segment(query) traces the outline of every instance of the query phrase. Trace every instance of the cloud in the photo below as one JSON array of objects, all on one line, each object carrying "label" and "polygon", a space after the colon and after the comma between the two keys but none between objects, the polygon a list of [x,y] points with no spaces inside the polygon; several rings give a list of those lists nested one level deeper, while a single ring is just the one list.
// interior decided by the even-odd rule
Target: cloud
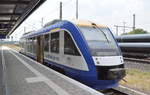
[{"label": "cloud", "polygon": [[[79,0],[79,19],[89,20],[95,22],[102,24],[108,25],[113,31],[114,34],[115,32],[114,24],[115,25],[123,25],[124,20],[128,26],[132,26],[132,16],[135,12],[136,16],[136,24],[137,28],[142,28],[146,30],[150,31],[150,18],[149,20],[150,15],[149,11],[150,7],[150,0]],[[35,12],[21,25],[19,29],[23,29],[23,26],[29,27],[28,31],[32,29],[32,26],[31,26],[24,23],[27,23],[34,25],[39,28],[40,28],[41,19],[43,16],[44,20],[44,23],[48,22],[54,19],[59,18],[59,4],[61,0],[48,0]],[[76,10],[75,11],[76,5],[75,6],[76,0],[62,0],[63,4],[63,19],[71,19],[75,18]],[[120,28],[120,33],[122,32],[122,28]],[[127,32],[131,30],[132,29],[128,29]],[[19,31],[18,29],[16,32],[16,34],[18,30]]]}]

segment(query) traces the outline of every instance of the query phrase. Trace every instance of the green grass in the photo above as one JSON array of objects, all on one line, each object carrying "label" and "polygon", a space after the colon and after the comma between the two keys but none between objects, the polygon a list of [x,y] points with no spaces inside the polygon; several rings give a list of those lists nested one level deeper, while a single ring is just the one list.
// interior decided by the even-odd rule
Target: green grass
[{"label": "green grass", "polygon": [[139,70],[135,69],[128,69],[127,72],[127,74],[125,78],[124,79],[128,82],[121,81],[120,84],[128,86],[134,88],[146,91],[148,91],[149,93],[150,89],[150,72],[143,72]]}]

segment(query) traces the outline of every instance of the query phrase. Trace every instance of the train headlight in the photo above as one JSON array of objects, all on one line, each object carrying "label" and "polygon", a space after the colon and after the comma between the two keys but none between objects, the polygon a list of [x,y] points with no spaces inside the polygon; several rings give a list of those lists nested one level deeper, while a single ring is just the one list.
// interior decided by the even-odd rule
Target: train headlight
[{"label": "train headlight", "polygon": [[97,60],[97,64],[100,64],[99,60],[98,62]]}]

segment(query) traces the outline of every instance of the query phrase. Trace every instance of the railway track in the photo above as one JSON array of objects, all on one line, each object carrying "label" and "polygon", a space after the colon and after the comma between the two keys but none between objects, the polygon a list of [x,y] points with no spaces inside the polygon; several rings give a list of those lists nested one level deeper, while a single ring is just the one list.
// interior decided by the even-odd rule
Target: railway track
[{"label": "railway track", "polygon": [[150,59],[146,58],[147,59],[143,59],[131,58],[124,57],[124,60],[127,61],[131,61],[143,63],[147,63],[150,64]]},{"label": "railway track", "polygon": [[145,72],[150,72],[150,59],[143,59],[129,58],[124,58],[125,64],[125,68],[133,69],[137,69]]},{"label": "railway track", "polygon": [[106,95],[129,95],[125,93],[115,89],[109,89],[105,90],[99,91],[105,94]]},{"label": "railway track", "polygon": [[134,89],[130,88],[120,85],[118,87],[110,89],[100,91],[100,92],[105,94],[106,95],[149,95],[149,94],[144,93]]}]

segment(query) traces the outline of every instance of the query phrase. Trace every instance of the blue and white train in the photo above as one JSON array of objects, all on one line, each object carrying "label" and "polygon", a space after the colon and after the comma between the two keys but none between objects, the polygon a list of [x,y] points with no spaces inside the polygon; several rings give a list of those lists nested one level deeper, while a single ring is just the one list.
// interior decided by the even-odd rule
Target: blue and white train
[{"label": "blue and white train", "polygon": [[[90,22],[88,21],[78,21],[80,20],[72,21],[68,21],[64,20],[60,21],[58,19],[47,24],[41,29],[40,30],[24,34],[22,38],[21,39],[21,44],[22,48],[20,52],[35,59],[36,59],[39,54],[39,50],[43,56],[43,62],[49,64],[49,66],[62,72],[66,75],[79,81],[95,89],[106,89],[110,88],[115,87],[119,84],[118,83],[125,75],[124,63],[122,55],[120,49],[117,44],[115,40],[113,35],[108,27]],[[41,38],[39,42],[38,40],[39,36]],[[41,50],[37,49],[41,46]]]}]

